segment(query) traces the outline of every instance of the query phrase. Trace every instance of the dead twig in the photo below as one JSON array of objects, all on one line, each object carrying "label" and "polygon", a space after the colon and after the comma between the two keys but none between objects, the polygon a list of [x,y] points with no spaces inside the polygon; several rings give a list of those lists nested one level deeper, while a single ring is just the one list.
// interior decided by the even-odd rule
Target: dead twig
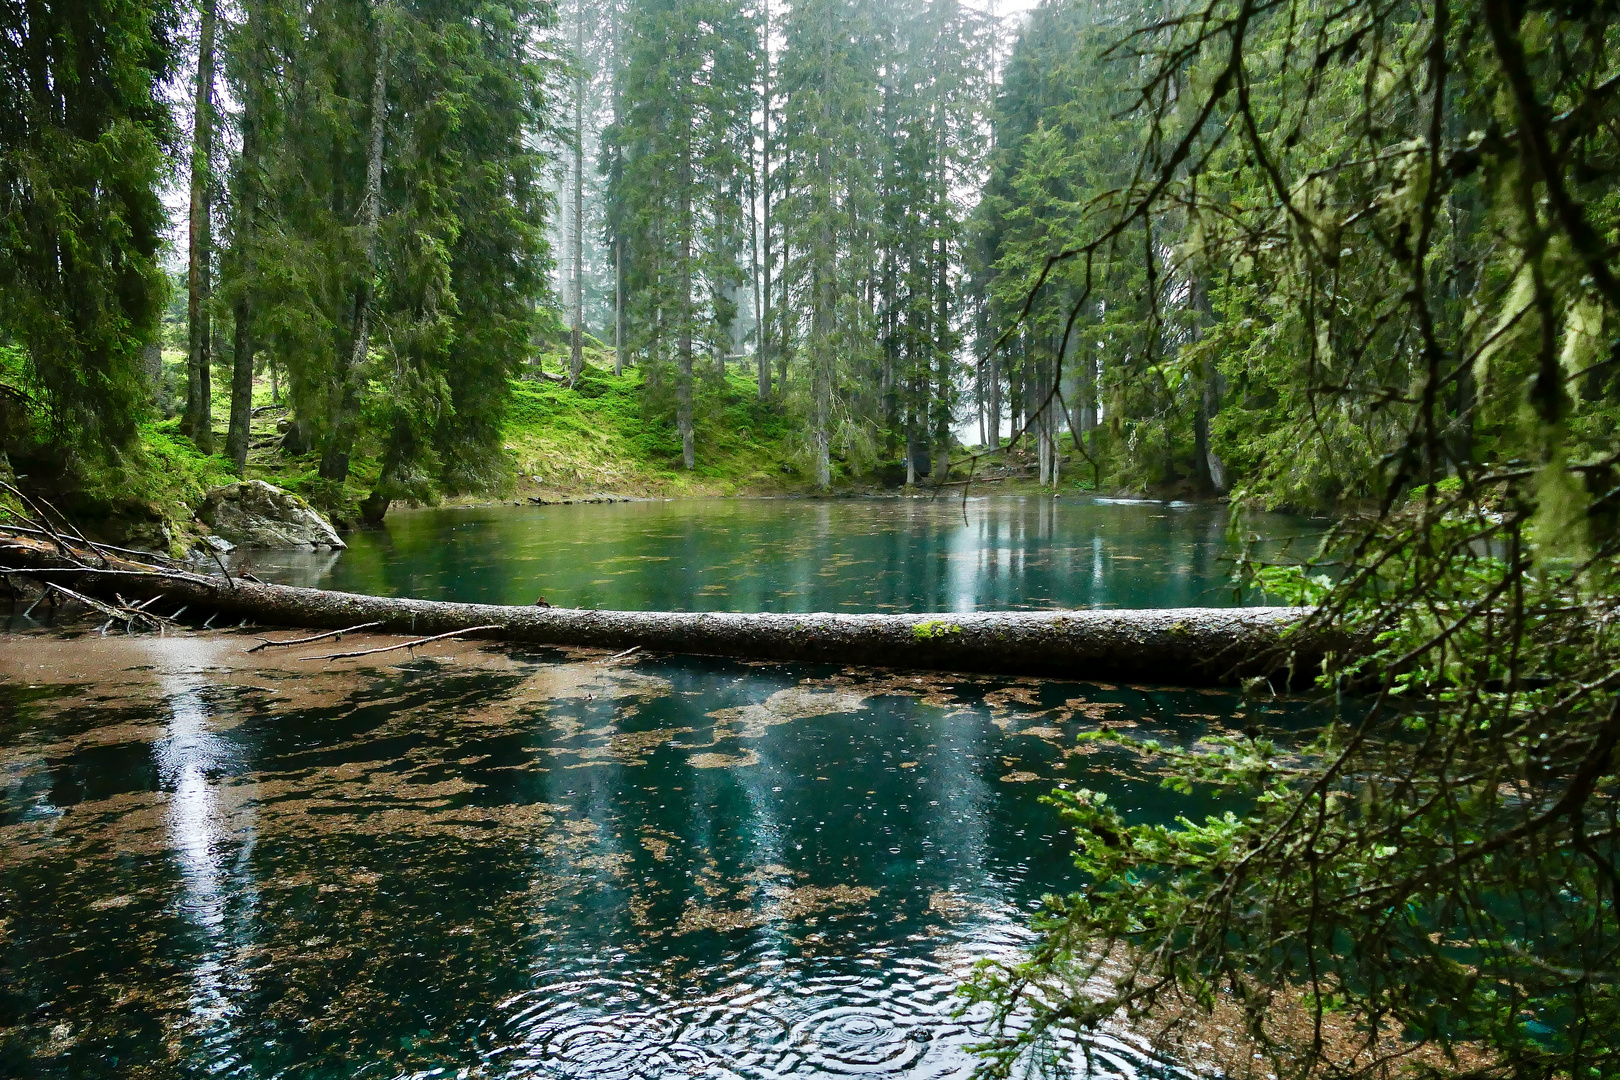
[{"label": "dead twig", "polygon": [[613,655],[594,661],[600,665],[606,665],[627,657],[639,651],[642,647],[638,645],[622,651]]},{"label": "dead twig", "polygon": [[211,545],[203,545],[219,567],[233,591],[238,588],[237,584],[221,559],[217,551]]},{"label": "dead twig", "polygon": [[[108,551],[175,566],[180,564],[169,556],[154,552],[102,543],[96,543],[96,549],[103,551]],[[11,533],[40,536],[49,538],[50,534],[41,529],[15,525],[0,526],[0,533]]]},{"label": "dead twig", "polygon": [[344,635],[358,631],[382,626],[384,621],[378,620],[320,634],[300,638],[279,640],[263,639],[261,643],[248,649],[249,654],[271,647],[287,647],[311,643],[329,638],[340,638]]},{"label": "dead twig", "polygon": [[120,618],[120,613],[111,606],[53,582],[46,582],[46,588],[57,591],[69,599],[79,603],[96,612],[114,619]]},{"label": "dead twig", "polygon": [[139,605],[131,604],[117,596],[118,606],[110,605],[53,582],[47,582],[46,587],[110,619],[108,625],[114,621],[123,622],[129,630],[137,621],[161,632],[170,620],[143,609],[153,600],[146,601]]},{"label": "dead twig", "polygon": [[498,624],[487,624],[458,630],[388,646],[352,652],[301,657],[296,659],[303,660],[331,660],[360,657],[404,649],[411,649],[423,645],[476,632],[502,629]]}]

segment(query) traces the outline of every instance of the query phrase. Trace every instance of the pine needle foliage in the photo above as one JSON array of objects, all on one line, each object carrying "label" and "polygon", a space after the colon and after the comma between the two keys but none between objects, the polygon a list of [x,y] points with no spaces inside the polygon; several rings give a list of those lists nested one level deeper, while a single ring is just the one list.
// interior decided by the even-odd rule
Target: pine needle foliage
[{"label": "pine needle foliage", "polygon": [[[1275,504],[1334,501],[1346,511],[1314,570],[1259,568],[1265,584],[1315,606],[1305,631],[1341,634],[1344,651],[1315,676],[1334,716],[1305,746],[1235,735],[1181,750],[1123,739],[1170,771],[1172,786],[1213,785],[1250,794],[1249,811],[1200,822],[1140,826],[1087,790],[1054,796],[1075,831],[1085,888],[1048,901],[1037,944],[1021,961],[983,965],[967,992],[996,1016],[981,1072],[988,1077],[1063,1066],[1049,1050],[1058,1035],[1187,1005],[1235,1009],[1280,1076],[1353,1076],[1401,1074],[1581,1078],[1620,1075],[1620,775],[1620,600],[1616,421],[1620,416],[1620,183],[1620,9],[1614,5],[1284,0],[1204,0],[1135,12],[1096,61],[1131,68],[1136,93],[1124,114],[1142,148],[1122,182],[1098,182],[1006,299],[1021,327],[1061,290],[1067,325],[1090,318],[1132,246],[1171,302],[1147,311],[1151,347],[1214,365],[1233,390],[1213,429],[1214,444],[1240,465],[1240,497]],[[1276,1018],[1304,1002],[1306,1045],[1284,1037]],[[1180,325],[1201,287],[1210,299],[1196,334]],[[1037,162],[1046,151],[1033,135],[1024,152]]]},{"label": "pine needle foliage", "polygon": [[168,288],[157,258],[166,218],[157,192],[176,136],[160,89],[175,69],[177,12],[167,0],[62,0],[0,6],[0,228],[0,345],[13,338],[25,356],[24,385],[11,390],[40,397],[50,420],[45,439],[57,447],[113,454],[128,446],[149,393],[142,380],[145,347],[154,340]]}]

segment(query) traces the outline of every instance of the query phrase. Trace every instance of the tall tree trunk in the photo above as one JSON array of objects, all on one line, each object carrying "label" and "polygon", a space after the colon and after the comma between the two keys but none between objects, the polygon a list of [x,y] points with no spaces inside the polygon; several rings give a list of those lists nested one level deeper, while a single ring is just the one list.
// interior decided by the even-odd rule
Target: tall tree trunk
[{"label": "tall tree trunk", "polygon": [[251,326],[252,314],[250,302],[246,296],[238,296],[234,306],[233,350],[230,413],[225,451],[237,476],[244,476],[249,443],[252,408],[253,373],[255,350]]},{"label": "tall tree trunk", "polygon": [[[811,347],[813,411],[812,426],[813,452],[816,486],[824,491],[830,487],[830,433],[833,373],[832,338],[835,299],[831,268],[818,259],[815,269],[813,286],[816,298],[814,304]],[[824,224],[822,242],[826,251],[831,249],[830,224]]]},{"label": "tall tree trunk", "polygon": [[1210,431],[1211,422],[1219,410],[1223,388],[1220,374],[1212,360],[1206,357],[1201,363],[1202,386],[1199,407],[1196,415],[1195,436],[1201,486],[1207,494],[1225,494],[1229,488],[1224,463],[1211,446]]},{"label": "tall tree trunk", "polygon": [[692,266],[691,147],[683,143],[676,182],[679,189],[679,294],[677,310],[678,325],[677,425],[682,441],[683,465],[688,470],[695,468],[694,395],[693,316],[691,300]]},{"label": "tall tree trunk", "polygon": [[[614,320],[615,376],[622,376],[625,368],[626,348],[623,296],[624,270],[624,240],[622,219],[616,214],[613,219],[614,271]],[[612,42],[612,85],[611,96],[613,121],[616,129],[622,121],[621,74],[621,44],[617,4],[611,0],[608,5],[610,14]],[[616,139],[613,150],[615,166],[614,177],[622,176],[622,161],[620,148]]]},{"label": "tall tree trunk", "polygon": [[[1194,419],[1195,448],[1194,455],[1194,475],[1197,488],[1203,495],[1224,494],[1228,487],[1224,464],[1212,448],[1210,436],[1211,421],[1218,412],[1224,388],[1220,374],[1213,361],[1206,355],[1199,363],[1200,396]],[[1194,341],[1201,339],[1213,313],[1207,289],[1202,279],[1194,279],[1191,303],[1194,314]]]},{"label": "tall tree trunk", "polygon": [[191,164],[188,239],[188,392],[184,423],[195,445],[205,454],[214,453],[211,410],[211,326],[210,319],[212,243],[211,238],[211,209],[215,39],[217,19],[215,0],[199,0],[200,21]]},{"label": "tall tree trunk", "polygon": [[936,311],[934,316],[935,328],[934,342],[936,365],[936,396],[933,439],[935,447],[934,474],[938,481],[948,480],[952,443],[951,424],[953,407],[952,396],[953,353],[949,320],[948,293],[948,241],[942,236],[938,239],[935,266]]},{"label": "tall tree trunk", "polygon": [[[749,181],[747,187],[749,234],[750,279],[752,291],[752,309],[755,320],[753,348],[756,367],[756,384],[760,373],[760,368],[764,367],[766,382],[765,388],[768,392],[768,373],[763,346],[764,310],[763,306],[760,273],[760,251],[758,229],[758,200],[760,185],[753,167],[752,148],[752,124],[750,121]],[[765,393],[758,395],[764,401]]]},{"label": "tall tree trunk", "polygon": [[577,384],[583,369],[583,114],[584,92],[583,57],[583,1],[575,0],[575,63],[581,66],[576,70],[574,84],[574,136],[572,234],[572,321],[570,345],[570,384]]},{"label": "tall tree trunk", "polygon": [[993,450],[1001,447],[1001,436],[1003,405],[1000,354],[1000,350],[992,350],[987,359],[987,377],[989,388],[988,415],[988,447]]},{"label": "tall tree trunk", "polygon": [[623,238],[616,235],[614,239],[615,251],[615,375],[623,375],[625,364],[625,357],[623,287]]},{"label": "tall tree trunk", "polygon": [[162,346],[160,334],[155,334],[143,347],[142,352],[143,374],[147,384],[147,388],[154,400],[160,392],[162,384]]},{"label": "tall tree trunk", "polygon": [[346,481],[359,418],[359,379],[369,346],[369,324],[373,282],[377,266],[377,239],[380,211],[383,149],[386,115],[387,44],[381,4],[372,9],[374,48],[366,180],[361,203],[364,261],[355,292],[352,345],[347,361],[340,364],[333,389],[334,423],[321,460],[320,476],[338,482]]},{"label": "tall tree trunk", "polygon": [[935,325],[934,341],[936,357],[936,405],[934,439],[936,450],[934,469],[936,479],[942,482],[949,478],[951,452],[952,388],[954,353],[949,316],[949,234],[950,218],[947,133],[943,106],[941,102],[935,106],[935,223],[938,236],[933,247],[933,272],[936,309],[933,316]]},{"label": "tall tree trunk", "polygon": [[760,213],[762,225],[762,240],[759,342],[758,395],[761,401],[768,399],[771,390],[769,364],[771,353],[770,318],[771,304],[771,174],[770,170],[771,74],[771,57],[770,40],[771,24],[769,0],[763,2],[762,54],[762,124],[760,190]]},{"label": "tall tree trunk", "polygon": [[242,121],[242,149],[239,166],[235,244],[239,253],[238,271],[241,276],[234,306],[234,328],[231,409],[226,449],[237,475],[244,475],[250,434],[255,344],[252,333],[252,285],[256,264],[257,222],[259,208],[262,105],[267,66],[262,47],[264,29],[261,0],[248,0],[248,31],[251,61],[248,79],[257,81],[244,95]]},{"label": "tall tree trunk", "polygon": [[985,374],[987,361],[982,358],[975,364],[974,375],[974,393],[979,437],[978,446],[982,448],[987,445],[986,409],[985,394]]},{"label": "tall tree trunk", "polygon": [[[777,332],[772,347],[776,368],[776,392],[779,397],[785,397],[788,388],[790,331],[790,291],[785,283],[791,252],[785,229],[782,246],[783,282],[779,290],[780,300],[778,308]],[[787,190],[784,185],[784,199]]]}]

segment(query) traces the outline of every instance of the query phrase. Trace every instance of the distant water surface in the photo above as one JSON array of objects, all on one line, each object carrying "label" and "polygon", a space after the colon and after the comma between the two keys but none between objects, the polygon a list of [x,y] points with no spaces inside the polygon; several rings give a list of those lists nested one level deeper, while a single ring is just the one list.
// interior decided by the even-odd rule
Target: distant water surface
[{"label": "distant water surface", "polygon": [[470,602],[529,604],[541,596],[555,606],[632,610],[861,611],[933,612],[1046,608],[1225,606],[1239,602],[1230,580],[1235,559],[1249,546],[1259,555],[1309,556],[1322,524],[1278,514],[1247,514],[1234,529],[1230,511],[1223,505],[1125,501],[1078,497],[986,497],[966,499],[707,499],[601,505],[535,506],[393,511],[381,530],[351,533],[346,553],[244,552],[258,576],[289,583],[365,593]]}]

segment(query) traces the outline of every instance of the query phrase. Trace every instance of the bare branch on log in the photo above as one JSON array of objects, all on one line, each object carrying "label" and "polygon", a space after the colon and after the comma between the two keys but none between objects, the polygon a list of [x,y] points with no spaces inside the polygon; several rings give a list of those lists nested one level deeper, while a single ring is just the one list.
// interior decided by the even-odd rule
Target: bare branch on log
[{"label": "bare branch on log", "polygon": [[401,649],[411,649],[423,645],[476,632],[503,629],[498,624],[480,625],[392,645],[360,651],[302,657],[298,660],[330,660],[360,657],[395,651]]},{"label": "bare branch on log", "polygon": [[100,614],[107,616],[110,621],[121,621],[128,625],[139,622],[161,632],[170,621],[145,610],[146,605],[151,603],[154,597],[138,605],[132,605],[116,594],[113,595],[119,606],[114,607],[56,583],[48,582],[44,584],[47,590],[52,590]]},{"label": "bare branch on log", "polygon": [[278,640],[262,639],[261,643],[248,649],[247,652],[252,653],[271,647],[286,647],[312,643],[330,638],[339,639],[345,634],[379,627],[383,625],[381,621],[372,621],[341,629],[299,638]]}]

